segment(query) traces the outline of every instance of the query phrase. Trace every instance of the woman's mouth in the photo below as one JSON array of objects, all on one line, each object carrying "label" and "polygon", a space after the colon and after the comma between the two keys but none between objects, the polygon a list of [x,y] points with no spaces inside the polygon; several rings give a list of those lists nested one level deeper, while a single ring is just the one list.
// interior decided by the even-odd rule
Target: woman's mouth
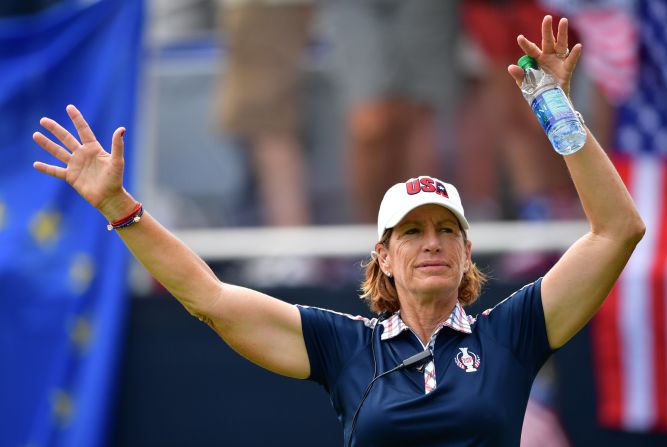
[{"label": "woman's mouth", "polygon": [[448,267],[447,263],[443,261],[424,261],[417,264],[417,268],[423,270],[437,270]]}]

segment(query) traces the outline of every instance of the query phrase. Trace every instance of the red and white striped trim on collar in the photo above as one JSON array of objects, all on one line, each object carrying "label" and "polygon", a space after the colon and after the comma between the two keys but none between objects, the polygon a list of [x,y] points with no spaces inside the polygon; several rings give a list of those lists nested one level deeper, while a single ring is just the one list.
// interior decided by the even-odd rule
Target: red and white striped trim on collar
[{"label": "red and white striped trim on collar", "polygon": [[[471,324],[475,323],[475,318],[467,315],[460,302],[457,302],[450,315],[446,320],[438,325],[433,332],[431,338],[432,340],[443,327],[449,327],[455,330],[468,334],[472,333]],[[387,340],[396,336],[405,330],[409,329],[400,317],[400,310],[387,319],[379,323],[385,328],[381,336],[381,340]]]},{"label": "red and white striped trim on collar", "polygon": [[[447,319],[436,327],[430,337],[428,345],[432,351],[437,335],[443,327],[449,327],[457,331],[468,334],[472,333],[471,324],[475,323],[475,318],[467,315],[461,304],[457,302],[450,315]],[[379,323],[385,328],[381,336],[381,340],[388,340],[410,328],[400,319],[400,310],[387,319]],[[435,366],[434,360],[432,359],[424,366],[424,393],[428,394],[436,388],[437,384]]]}]

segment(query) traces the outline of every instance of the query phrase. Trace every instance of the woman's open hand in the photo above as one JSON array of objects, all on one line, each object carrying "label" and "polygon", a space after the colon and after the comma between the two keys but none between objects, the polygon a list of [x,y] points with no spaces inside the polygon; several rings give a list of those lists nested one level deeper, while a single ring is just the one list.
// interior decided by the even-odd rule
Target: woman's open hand
[{"label": "woman's open hand", "polygon": [[[564,17],[560,20],[556,37],[553,33],[552,16],[546,15],[542,23],[542,38],[541,47],[521,35],[517,37],[518,44],[525,53],[535,59],[540,67],[554,76],[568,96],[570,92],[570,81],[576,65],[580,57],[582,48],[581,44],[576,44],[572,49],[568,51],[568,21]],[[517,65],[513,64],[508,67],[508,71],[520,88],[524,77],[524,70]]]},{"label": "woman's open hand", "polygon": [[119,128],[113,133],[111,153],[106,152],[96,138],[93,132],[81,113],[72,105],[68,105],[66,110],[75,127],[80,138],[80,142],[69,132],[54,120],[47,118],[42,118],[39,123],[63,144],[59,145],[38,131],[33,134],[34,141],[66,166],[61,167],[37,161],[33,166],[39,171],[57,178],[65,180],[69,184],[88,202],[104,214],[113,214],[113,200],[123,194],[123,180],[124,162],[123,151],[124,147],[123,140],[124,128]]}]

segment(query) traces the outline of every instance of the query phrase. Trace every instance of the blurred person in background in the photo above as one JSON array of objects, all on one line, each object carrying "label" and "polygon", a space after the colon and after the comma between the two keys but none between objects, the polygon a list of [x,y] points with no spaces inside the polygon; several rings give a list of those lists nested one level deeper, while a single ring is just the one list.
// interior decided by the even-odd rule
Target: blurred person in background
[{"label": "blurred person in background", "polygon": [[220,22],[228,51],[218,91],[217,114],[221,126],[225,133],[238,139],[248,150],[252,168],[251,174],[258,185],[258,193],[264,224],[278,226],[295,226],[309,224],[310,217],[305,158],[300,138],[301,113],[298,94],[303,54],[308,38],[314,11],[314,0],[217,0],[220,8]]},{"label": "blurred person in background", "polygon": [[[589,130],[583,148],[565,159],[590,225],[590,232],[574,243],[545,276],[529,284],[477,318],[469,317],[461,307],[477,300],[484,278],[471,260],[472,245],[466,234],[469,227],[456,187],[430,177],[414,178],[390,187],[381,203],[378,218],[378,242],[365,270],[363,296],[380,318],[353,317],[321,309],[292,305],[255,291],[221,282],[203,261],[166,230],[123,187],[123,127],[114,131],[110,154],[104,150],[79,111],[71,105],[66,109],[79,135],[79,140],[56,122],[44,117],[39,123],[60,141],[60,145],[37,131],[32,138],[66,167],[34,162],[36,170],[64,180],[102,214],[136,257],[190,313],[206,323],[240,354],[268,370],[291,377],[316,381],[325,387],[343,424],[347,445],[442,445],[444,439],[450,445],[518,445],[530,386],[542,363],[585,325],[607,296],[646,229],[629,194],[610,161]],[[561,20],[555,37],[551,16],[543,17],[541,46],[519,35],[518,45],[556,78],[566,94],[582,47],[578,43],[569,52],[566,20]],[[507,70],[519,86],[525,72],[513,64]],[[378,381],[396,368],[404,370]]]},{"label": "blurred person in background", "polygon": [[347,183],[356,220],[364,222],[374,222],[375,208],[385,190],[394,183],[421,171],[440,177],[444,162],[439,155],[437,137],[438,115],[453,104],[458,76],[454,56],[458,25],[458,13],[459,1],[426,0],[414,1],[392,0],[338,0],[328,3],[326,10],[333,53],[333,75],[343,95],[348,142],[345,152]]},{"label": "blurred person in background", "polygon": [[[512,44],[512,37],[520,30],[527,30],[526,37],[539,42],[539,34],[530,25],[548,12],[533,0],[467,0],[462,6],[462,22],[469,40],[479,55],[472,90],[461,105],[459,162],[461,191],[471,203],[471,215],[487,219],[510,218],[526,220],[539,220],[577,218],[581,216],[581,211],[564,164],[556,157],[549,156],[550,146],[539,123],[531,118],[532,110],[523,106],[524,99],[514,91],[514,87],[506,78],[507,61],[515,61],[522,55],[521,50]],[[501,198],[498,193],[508,188],[511,193]],[[505,198],[505,208],[496,205]]]}]

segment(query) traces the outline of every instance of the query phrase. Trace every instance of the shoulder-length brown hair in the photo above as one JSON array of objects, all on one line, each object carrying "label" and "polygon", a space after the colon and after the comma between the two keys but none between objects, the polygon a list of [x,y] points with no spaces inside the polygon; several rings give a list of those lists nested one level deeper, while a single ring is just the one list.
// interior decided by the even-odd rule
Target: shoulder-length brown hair
[{"label": "shoulder-length brown hair", "polygon": [[[378,313],[393,313],[401,309],[393,277],[387,277],[380,268],[378,257],[374,253],[369,261],[363,264],[365,271],[365,277],[361,287],[361,298],[365,300],[372,311]],[[463,305],[470,305],[478,299],[483,285],[487,279],[486,275],[479,270],[475,264],[471,262],[470,268],[465,272],[458,290],[458,300]],[[380,241],[385,247],[389,247],[389,242],[393,229],[389,228],[385,231]],[[466,233],[462,230],[464,245],[468,239]]]}]

